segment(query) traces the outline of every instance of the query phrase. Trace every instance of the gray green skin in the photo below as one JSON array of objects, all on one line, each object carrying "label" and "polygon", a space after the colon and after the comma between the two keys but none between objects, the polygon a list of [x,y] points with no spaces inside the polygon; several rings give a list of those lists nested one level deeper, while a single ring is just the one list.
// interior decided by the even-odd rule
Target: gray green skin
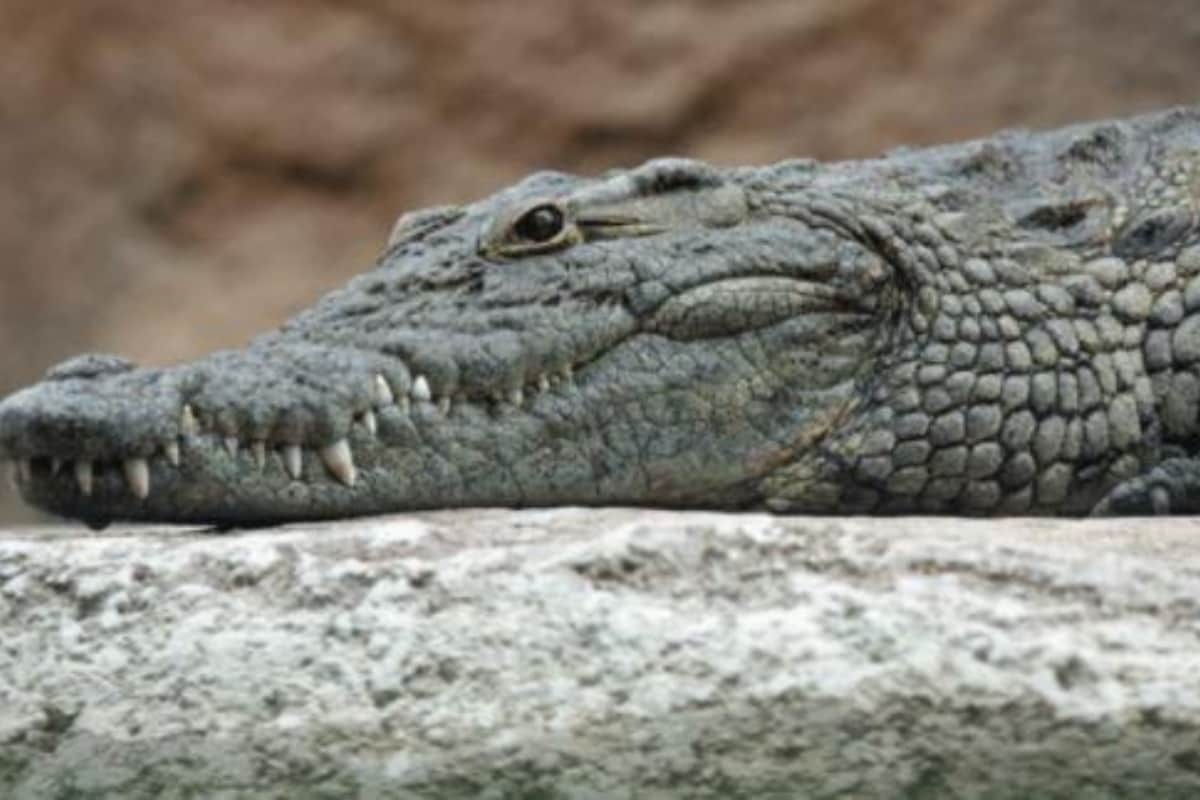
[{"label": "gray green skin", "polygon": [[[76,358],[0,404],[0,452],[23,467],[16,482],[30,504],[99,526],[113,520],[193,522],[238,526],[444,507],[624,504],[805,513],[1047,515],[1190,512],[1200,507],[1200,108],[1039,133],[1014,132],[979,141],[854,163],[787,162],[761,168],[724,169],[670,158],[593,179],[543,172],[476,204],[406,214],[376,267],[250,346],[167,369],[139,369],[109,355]],[[317,453],[344,438],[352,451],[355,475],[337,478]],[[121,466],[127,459],[147,459],[150,493],[137,498]],[[92,492],[82,493],[69,465],[82,459],[96,463]],[[303,447],[303,472],[293,479],[280,452],[286,444]],[[180,422],[185,404],[199,421],[194,432]],[[180,448],[178,467],[163,455],[173,442]]]}]

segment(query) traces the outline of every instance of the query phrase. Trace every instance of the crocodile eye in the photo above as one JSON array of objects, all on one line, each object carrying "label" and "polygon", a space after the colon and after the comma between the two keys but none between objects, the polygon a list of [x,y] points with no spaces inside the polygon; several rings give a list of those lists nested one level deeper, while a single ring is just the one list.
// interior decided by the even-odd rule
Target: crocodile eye
[{"label": "crocodile eye", "polygon": [[548,204],[543,204],[534,207],[520,216],[516,221],[513,227],[513,231],[519,238],[532,243],[543,243],[551,241],[563,231],[565,220],[562,211],[554,205]]}]

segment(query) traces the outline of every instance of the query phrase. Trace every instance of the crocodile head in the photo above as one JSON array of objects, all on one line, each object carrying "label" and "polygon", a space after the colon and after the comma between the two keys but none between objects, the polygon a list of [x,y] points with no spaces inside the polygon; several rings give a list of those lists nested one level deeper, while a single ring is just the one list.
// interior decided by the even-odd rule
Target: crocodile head
[{"label": "crocodile head", "polygon": [[[280,328],[239,349],[166,369],[142,369],[114,356],[82,356],[52,369],[43,380],[0,404],[0,449],[28,503],[97,525],[120,519],[256,524],[436,507],[497,505],[616,504],[738,508],[764,503],[763,481],[851,413],[890,316],[900,313],[906,297],[890,263],[836,212],[802,192],[810,166],[799,162],[775,169],[769,194],[753,170],[717,170],[697,162],[667,159],[595,179],[543,172],[474,205],[419,211],[400,218],[379,264]],[[779,202],[779,181],[790,176],[798,190]]]}]

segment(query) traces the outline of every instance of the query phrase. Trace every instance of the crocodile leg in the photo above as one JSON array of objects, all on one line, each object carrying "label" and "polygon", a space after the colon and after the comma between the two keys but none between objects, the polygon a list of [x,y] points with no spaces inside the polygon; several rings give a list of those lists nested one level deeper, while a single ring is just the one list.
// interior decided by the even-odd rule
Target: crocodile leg
[{"label": "crocodile leg", "polygon": [[1128,516],[1200,513],[1200,459],[1183,457],[1176,457],[1167,459],[1142,474],[1129,479],[1115,486],[1091,511],[1093,516],[1123,515]]}]

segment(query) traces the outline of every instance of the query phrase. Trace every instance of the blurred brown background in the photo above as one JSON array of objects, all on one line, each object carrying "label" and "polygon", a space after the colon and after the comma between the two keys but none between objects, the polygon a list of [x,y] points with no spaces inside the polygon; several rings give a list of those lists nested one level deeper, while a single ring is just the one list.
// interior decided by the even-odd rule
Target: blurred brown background
[{"label": "blurred brown background", "polygon": [[[1017,126],[1040,127],[1200,100],[1200,18],[1194,0],[1024,0],[896,2],[892,0],[608,0],[604,1],[386,0],[106,0],[98,3],[3,0],[0,17],[0,395],[38,378],[46,366],[82,351],[112,351],[154,365],[245,342],[371,263],[398,211],[474,198],[539,167],[595,171],[671,152],[727,163],[756,163],[803,155],[831,159],[875,155],[891,147],[948,141]],[[32,518],[6,492],[0,502],[0,523]]]}]

